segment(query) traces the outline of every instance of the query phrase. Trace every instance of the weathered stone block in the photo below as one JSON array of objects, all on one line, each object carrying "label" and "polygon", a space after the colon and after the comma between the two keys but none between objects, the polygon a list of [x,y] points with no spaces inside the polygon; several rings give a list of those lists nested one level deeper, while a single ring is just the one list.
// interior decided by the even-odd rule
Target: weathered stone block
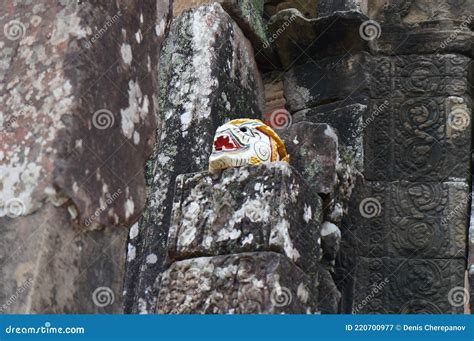
[{"label": "weathered stone block", "polygon": [[328,16],[337,11],[346,11],[355,10],[363,13],[367,13],[367,0],[265,0],[265,10],[266,14],[272,16],[283,10],[293,8],[298,10],[301,14],[307,18],[312,18]]},{"label": "weathered stone block", "polygon": [[469,78],[471,66],[471,62],[470,58],[460,55],[451,54],[449,55],[411,55],[395,57],[372,57],[367,60],[371,73],[371,97],[380,99],[429,97],[446,96],[461,96],[469,94]]},{"label": "weathered stone block", "polygon": [[228,169],[215,174],[203,173],[178,176],[170,229],[168,239],[168,253],[171,260],[254,251],[274,251],[285,255],[309,274],[317,273],[320,255],[320,229],[322,210],[321,199],[314,193],[300,175],[284,162],[279,162],[241,168]]},{"label": "weathered stone block", "polygon": [[[5,104],[1,108],[0,117],[10,117],[7,121],[1,120],[0,183],[0,206],[13,199],[22,201],[24,215],[37,211],[46,202],[66,201],[70,199],[75,212],[72,217],[76,224],[85,227],[87,219],[102,207],[104,212],[94,222],[95,226],[114,225],[127,225],[136,220],[144,206],[145,185],[143,167],[152,150],[155,129],[153,96],[155,89],[154,77],[147,77],[156,71],[157,58],[166,25],[167,1],[146,1],[126,5],[119,2],[98,4],[71,2],[59,2],[50,7],[42,3],[9,6],[9,14],[2,17],[2,63],[0,101]],[[110,191],[120,189],[126,194],[118,197],[109,205],[103,205]],[[163,26],[153,34],[144,34],[160,20]],[[125,159],[130,161],[121,166],[120,177],[115,174],[117,162]],[[130,19],[137,17],[137,13],[150,13],[140,21]],[[135,39],[135,34],[139,34],[140,40]],[[140,50],[144,53],[131,52]]]},{"label": "weathered stone block", "polygon": [[171,213],[175,180],[177,175],[192,172],[204,171],[208,166],[208,158],[211,152],[215,130],[227,119],[246,117],[251,118],[259,118],[264,108],[264,95],[262,81],[254,59],[252,47],[238,26],[218,3],[186,11],[174,20],[160,60],[160,92],[158,100],[160,107],[157,119],[159,123],[158,138],[154,153],[147,166],[148,196],[147,207],[141,220],[136,235],[130,239],[125,285],[127,293],[126,312],[152,312],[156,304],[156,293],[152,289],[154,281],[163,268],[163,263],[166,257],[166,245]]},{"label": "weathered stone block", "polygon": [[311,61],[301,65],[297,65],[291,68],[285,75],[284,83],[288,109],[293,112],[333,102],[339,102],[340,107],[355,103],[366,103],[370,93],[371,76],[368,70],[371,57],[365,53],[361,53],[344,57],[327,58],[317,62]]},{"label": "weathered stone block", "polygon": [[337,130],[339,144],[345,146],[348,155],[341,153],[340,157],[348,165],[354,164],[358,170],[363,171],[363,139],[364,131],[368,125],[373,121],[363,121],[364,115],[367,109],[367,105],[361,104],[356,104],[346,105],[342,102],[337,102],[332,104],[318,106],[314,108],[300,111],[294,114],[294,122],[307,121],[315,123],[326,123]]},{"label": "weathered stone block", "polygon": [[284,139],[288,154],[290,155],[292,164],[302,175],[315,192],[323,194],[329,194],[334,192],[337,181],[336,167],[339,161],[338,146],[338,137],[333,129],[328,124],[317,124],[306,122],[300,122],[292,125],[280,135]]},{"label": "weathered stone block", "polygon": [[345,225],[355,237],[357,254],[370,257],[380,257],[384,256],[418,258],[466,258],[466,224],[468,216],[467,206],[470,198],[468,184],[461,182],[449,182],[445,183],[427,182],[381,182],[367,182],[357,185]]},{"label": "weathered stone block", "polygon": [[442,181],[446,179],[455,181],[460,180],[465,181],[469,179],[470,173],[469,159],[471,131],[471,104],[467,97],[450,96],[452,97],[423,97],[407,99],[398,99],[394,98],[382,101],[372,101],[366,115],[372,115],[377,112],[377,116],[366,116],[365,120],[373,119],[373,123],[367,127],[367,133],[364,139],[364,147],[365,161],[364,174],[368,179],[387,180]]},{"label": "weathered stone block", "polygon": [[296,9],[290,8],[279,12],[270,18],[268,25],[270,40],[274,44],[284,68],[288,68],[296,64],[302,64],[308,61],[326,58],[329,56],[337,56],[344,55],[349,51],[354,54],[359,51],[368,51],[368,46],[367,41],[363,39],[359,33],[359,28],[362,23],[368,19],[366,16],[358,11],[337,11],[328,16],[312,19],[308,19]]},{"label": "weathered stone block", "polygon": [[453,297],[453,289],[464,287],[465,260],[459,259],[425,259],[387,258],[367,258],[359,257],[356,271],[356,277],[355,294],[353,308],[355,313],[382,313],[405,314],[439,314],[462,313],[465,305]]},{"label": "weathered stone block", "polygon": [[197,258],[176,262],[166,271],[161,275],[160,288],[157,303],[157,313],[164,314],[278,314],[285,313],[302,314],[315,312],[317,300],[313,291],[314,286],[309,277],[284,256],[270,252],[257,252],[213,257]]}]

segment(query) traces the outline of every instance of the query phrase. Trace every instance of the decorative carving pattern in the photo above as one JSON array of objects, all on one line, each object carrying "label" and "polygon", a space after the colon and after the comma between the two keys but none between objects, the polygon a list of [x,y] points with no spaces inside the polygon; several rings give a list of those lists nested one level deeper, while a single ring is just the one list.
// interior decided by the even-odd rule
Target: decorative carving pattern
[{"label": "decorative carving pattern", "polygon": [[464,277],[464,260],[432,259],[380,258],[360,258],[356,270],[356,286],[354,306],[364,306],[357,312],[362,313],[424,313],[428,314],[441,313],[462,313],[463,307],[456,307],[451,305],[448,300],[449,291],[454,287],[463,285]]},{"label": "decorative carving pattern", "polygon": [[[404,181],[391,183],[375,182],[366,182],[357,186],[349,213],[351,219],[345,227],[355,232],[358,255],[370,257],[379,257],[388,256],[395,257],[426,258],[465,257],[467,207],[469,196],[468,185],[464,183],[452,183],[410,182]],[[376,199],[380,204],[382,213],[375,217],[367,217],[360,213],[360,203],[368,197]]]},{"label": "decorative carving pattern", "polygon": [[468,98],[469,87],[468,82],[469,58],[455,55],[429,56],[380,57],[373,60],[374,79],[371,83],[371,94],[372,98],[369,109],[365,114],[365,120],[373,121],[368,127],[365,136],[365,177],[371,180],[394,180],[429,181],[444,180],[450,177],[466,179],[470,176],[469,166],[470,150],[471,104]]}]

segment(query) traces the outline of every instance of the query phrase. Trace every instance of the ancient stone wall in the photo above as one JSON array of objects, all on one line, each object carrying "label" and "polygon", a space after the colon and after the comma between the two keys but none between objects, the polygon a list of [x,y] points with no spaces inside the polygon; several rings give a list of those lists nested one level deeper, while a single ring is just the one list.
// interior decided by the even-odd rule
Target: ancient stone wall
[{"label": "ancient stone wall", "polygon": [[[466,298],[474,283],[474,227],[468,228],[471,203],[471,167],[474,4],[469,0],[167,0],[132,2],[32,1],[8,1],[0,20],[0,97],[3,104],[0,115],[0,261],[3,280],[0,287],[0,312],[31,313],[311,313],[460,313],[469,311]],[[209,172],[208,161],[217,127],[234,118],[260,118],[281,136],[290,155],[290,163],[280,162]]]},{"label": "ancient stone wall", "polygon": [[[423,0],[382,2],[378,1],[288,1],[269,0],[251,2],[260,9],[250,15],[239,6],[246,1],[220,1],[223,7],[251,41],[264,84],[266,106],[253,113],[280,131],[292,156],[292,165],[303,178],[310,191],[318,194],[322,201],[319,233],[322,247],[321,258],[317,260],[318,280],[314,282],[316,311],[327,313],[462,313],[466,302],[459,303],[459,293],[463,296],[467,289],[464,282],[467,265],[467,229],[470,200],[471,96],[472,20],[473,8],[464,2],[441,1],[435,5]],[[168,239],[166,258],[155,285],[159,312],[246,312],[227,300],[230,294],[247,296],[247,289],[233,288],[228,293],[217,283],[203,290],[199,282],[219,283],[219,275],[214,273],[213,267],[225,268],[239,261],[239,253],[264,252],[269,243],[264,240],[238,244],[246,230],[229,230],[230,212],[240,212],[240,205],[232,202],[224,209],[215,201],[219,196],[206,192],[195,181],[180,179],[176,185],[173,212],[166,220],[163,240]],[[177,22],[181,23],[199,11],[206,0],[187,5],[177,0]],[[204,290],[194,304],[179,306],[186,292]],[[232,233],[238,236],[234,242],[215,243],[216,238]],[[196,202],[195,213],[183,213],[179,205],[191,205]],[[218,308],[208,303],[217,297],[226,297]],[[264,40],[254,39],[262,26],[267,29]],[[195,201],[183,193],[183,188],[196,194]],[[260,299],[258,306],[274,311]],[[306,266],[293,259],[296,265],[304,271]],[[229,192],[242,192],[246,184]],[[204,174],[189,176],[201,180]],[[249,229],[259,226],[248,222]]]}]

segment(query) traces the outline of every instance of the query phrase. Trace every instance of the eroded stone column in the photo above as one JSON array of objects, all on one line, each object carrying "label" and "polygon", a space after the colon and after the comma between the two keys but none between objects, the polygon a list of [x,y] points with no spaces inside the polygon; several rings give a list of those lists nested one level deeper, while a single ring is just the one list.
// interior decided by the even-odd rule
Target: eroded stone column
[{"label": "eroded stone column", "polygon": [[160,88],[157,139],[154,154],[148,165],[147,177],[148,185],[148,196],[147,207],[139,224],[131,228],[127,256],[128,263],[125,282],[126,297],[125,308],[127,312],[151,313],[155,311],[157,293],[154,289],[155,280],[164,269],[167,239],[170,223],[175,178],[180,174],[205,170],[208,166],[207,162],[211,151],[214,132],[227,119],[246,117],[251,118],[259,118],[263,109],[263,87],[260,75],[254,59],[253,48],[231,16],[218,3],[195,8],[185,11],[173,21],[169,36],[165,43],[160,63],[160,81],[163,86]]},{"label": "eroded stone column", "polygon": [[7,1],[2,4],[1,30],[0,99],[2,106],[0,116],[0,261],[2,268],[0,291],[0,312],[19,313],[68,313],[121,312],[124,253],[126,230],[118,227],[129,226],[138,219],[144,206],[145,184],[143,166],[152,149],[155,126],[154,119],[157,63],[162,39],[166,28],[169,2],[162,0],[134,3],[124,1],[97,3],[70,1]]}]

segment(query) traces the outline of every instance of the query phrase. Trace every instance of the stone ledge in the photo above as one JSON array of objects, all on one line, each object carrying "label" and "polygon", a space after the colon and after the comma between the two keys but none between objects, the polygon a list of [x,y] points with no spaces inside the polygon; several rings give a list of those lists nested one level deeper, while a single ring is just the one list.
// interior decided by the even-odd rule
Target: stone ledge
[{"label": "stone ledge", "polygon": [[307,273],[316,273],[320,257],[320,225],[322,217],[322,209],[321,198],[311,191],[309,186],[293,168],[284,162],[278,162],[249,167],[235,168],[212,174],[207,172],[182,175],[177,178],[171,223],[168,239],[168,255],[172,261],[203,256],[210,256],[255,251],[275,251],[287,256]]}]

